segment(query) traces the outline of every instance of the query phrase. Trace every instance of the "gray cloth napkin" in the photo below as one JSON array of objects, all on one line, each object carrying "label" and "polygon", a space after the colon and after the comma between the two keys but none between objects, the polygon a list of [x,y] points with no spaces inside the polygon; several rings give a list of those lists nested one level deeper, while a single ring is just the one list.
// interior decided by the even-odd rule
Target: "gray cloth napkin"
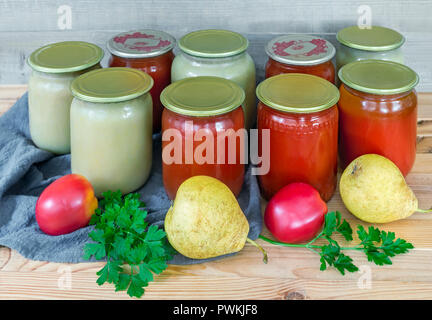
[{"label": "gray cloth napkin", "polygon": [[[28,122],[28,99],[25,93],[10,110],[0,117],[0,245],[8,247],[17,251],[26,258],[37,260],[72,263],[82,262],[83,245],[90,241],[87,234],[94,228],[91,226],[83,228],[69,234],[58,236],[50,236],[43,233],[39,228],[35,218],[35,205],[38,197],[44,189],[55,180],[62,176],[70,173],[70,155],[56,156],[49,152],[38,149],[33,143],[30,137]],[[148,212],[148,221],[159,226],[163,226],[164,218],[170,204],[163,187],[161,164],[161,139],[159,134],[153,137],[154,148],[152,173],[145,185],[138,191],[142,196],[142,200],[146,203]],[[238,200],[249,222],[250,227],[249,238],[256,239],[261,231],[262,225],[262,218],[260,210],[260,196],[256,177],[251,175],[251,168],[249,167],[246,174],[243,189]],[[195,260],[177,254],[170,263],[175,264],[192,264],[217,259]]]}]

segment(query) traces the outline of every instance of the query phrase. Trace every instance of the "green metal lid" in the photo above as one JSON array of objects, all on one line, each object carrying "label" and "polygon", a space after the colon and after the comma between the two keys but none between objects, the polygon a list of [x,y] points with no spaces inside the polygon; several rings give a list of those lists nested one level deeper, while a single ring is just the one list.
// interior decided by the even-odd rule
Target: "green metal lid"
[{"label": "green metal lid", "polygon": [[405,40],[404,37],[398,32],[388,28],[377,26],[373,26],[369,29],[363,29],[356,26],[352,26],[340,30],[337,34],[337,40],[342,44],[352,48],[370,51],[384,51],[391,50],[401,47]]},{"label": "green metal lid", "polygon": [[285,64],[305,66],[317,65],[323,63],[332,59],[336,51],[335,47],[327,40],[314,36],[299,34],[291,34],[287,35],[283,35],[270,40],[265,48],[267,55],[274,60]]},{"label": "green metal lid", "polygon": [[31,68],[37,71],[49,73],[62,73],[80,71],[92,67],[100,62],[104,55],[103,50],[99,47],[90,43],[79,41],[68,41],[66,42],[62,42],[50,44],[42,47],[34,51],[30,56],[27,61]]},{"label": "green metal lid", "polygon": [[248,41],[245,37],[238,33],[226,30],[218,30],[212,29],[210,30],[201,30],[189,33],[182,37],[179,42],[179,48],[184,52],[191,55],[200,57],[213,58],[227,57],[239,54],[247,50],[248,46]]},{"label": "green metal lid", "polygon": [[382,95],[394,94],[406,92],[411,90],[419,83],[419,77],[414,71],[405,65],[390,61],[380,60],[360,60],[344,65],[338,72],[339,78],[342,82],[351,88],[363,92]]},{"label": "green metal lid", "polygon": [[336,86],[324,79],[313,75],[293,73],[282,74],[268,78],[259,84],[256,90],[257,97],[261,102],[270,107],[284,112],[299,113],[311,113],[321,111],[330,108],[338,102],[339,98],[339,92]]},{"label": "green metal lid", "polygon": [[108,68],[100,69],[88,72],[78,77],[72,82],[71,87],[72,94],[83,101],[106,103],[126,101],[136,98],[148,92],[153,87],[153,80],[151,76],[137,69],[118,67]]},{"label": "green metal lid", "polygon": [[161,103],[168,109],[179,114],[200,117],[213,116],[227,113],[235,109],[243,104],[245,98],[245,94],[242,88],[232,81],[223,78],[208,76],[187,78],[174,82],[163,90],[161,94]]}]

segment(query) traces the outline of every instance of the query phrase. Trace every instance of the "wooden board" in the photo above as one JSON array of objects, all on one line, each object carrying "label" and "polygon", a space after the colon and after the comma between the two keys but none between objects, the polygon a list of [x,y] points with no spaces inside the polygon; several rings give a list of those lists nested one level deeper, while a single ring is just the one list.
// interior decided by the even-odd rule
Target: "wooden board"
[{"label": "wooden board", "polygon": [[[415,249],[408,254],[396,257],[392,266],[379,267],[369,264],[361,253],[350,253],[355,262],[361,268],[361,272],[341,276],[336,270],[319,271],[318,256],[304,249],[278,247],[259,241],[269,253],[269,263],[264,266],[260,252],[248,244],[238,255],[212,262],[189,266],[171,266],[148,287],[144,299],[399,299],[432,299],[432,273],[431,269],[432,257],[432,215],[417,213],[407,219],[382,226],[383,229],[394,231],[400,237],[407,239],[415,245]],[[125,293],[115,293],[111,285],[97,286],[95,272],[102,267],[102,263],[63,264],[28,260],[8,248],[2,247],[0,251],[0,299],[129,299]],[[419,199],[420,208],[432,208],[432,93],[420,93],[419,98],[419,126],[418,153],[415,165],[407,180]],[[0,114],[8,108],[26,90],[26,86],[0,86]],[[330,210],[339,210],[353,225],[361,223],[346,211],[337,192],[328,205]],[[264,235],[268,235],[268,230],[263,230]]]},{"label": "wooden board", "polygon": [[[116,33],[139,28],[152,28],[165,30],[178,38],[191,31],[200,29],[217,28],[230,29],[244,34],[250,41],[249,52],[256,63],[259,79],[263,78],[263,67],[267,58],[263,47],[273,36],[289,33],[302,33],[318,35],[324,37],[336,45],[335,35],[338,30],[351,25],[356,25],[366,4],[370,11],[371,23],[396,29],[407,38],[403,48],[407,64],[419,73],[421,80],[417,89],[424,91],[432,91],[432,62],[430,58],[432,47],[432,20],[429,15],[432,10],[432,0],[378,0],[365,2],[360,0],[333,0],[329,2],[320,0],[245,0],[241,1],[225,0],[160,0],[156,1],[130,0],[122,0],[120,6],[117,0],[107,0],[102,3],[97,0],[77,0],[73,1],[47,0],[30,1],[24,0],[1,0],[0,6],[0,84],[26,83],[31,69],[24,62],[32,51],[45,44],[69,40],[80,40],[93,42],[105,49],[107,40]],[[66,15],[65,9],[70,11],[70,25],[64,24]],[[105,66],[108,56],[107,51],[104,61]]]}]

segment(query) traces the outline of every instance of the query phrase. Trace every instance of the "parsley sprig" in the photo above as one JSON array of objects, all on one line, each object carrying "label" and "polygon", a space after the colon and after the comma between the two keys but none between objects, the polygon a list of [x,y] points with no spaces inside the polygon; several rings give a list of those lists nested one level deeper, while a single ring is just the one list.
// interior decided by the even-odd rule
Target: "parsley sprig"
[{"label": "parsley sprig", "polygon": [[[363,251],[369,261],[381,266],[393,264],[390,258],[398,254],[403,254],[414,248],[412,244],[403,239],[399,238],[395,239],[395,233],[383,231],[371,226],[367,230],[361,225],[357,225],[357,232],[360,242],[357,246],[351,247],[341,247],[336,240],[332,239],[333,234],[338,233],[342,235],[346,241],[353,241],[353,231],[349,223],[344,218],[342,221],[340,212],[328,212],[325,217],[324,226],[322,230],[316,237],[306,244],[291,244],[275,241],[260,235],[260,238],[273,244],[290,247],[301,247],[306,248],[320,255],[321,271],[325,270],[329,267],[333,266],[344,276],[346,271],[350,272],[354,272],[358,271],[358,267],[354,264],[352,259],[341,251],[350,250]],[[313,244],[319,239],[324,239],[327,244],[319,245]]]},{"label": "parsley sprig", "polygon": [[129,194],[123,197],[120,191],[115,192],[109,191],[102,194],[103,198],[91,219],[89,224],[95,226],[95,230],[90,232],[89,236],[94,242],[85,244],[83,258],[87,260],[92,256],[97,260],[107,259],[105,266],[97,272],[98,277],[97,282],[100,286],[106,282],[115,284],[115,291],[122,291],[127,290],[128,295],[132,297],[141,297],[144,293],[144,289],[153,279],[153,274],[161,274],[167,267],[167,261],[173,258],[174,251],[167,240],[165,231],[154,225],[149,225],[145,220],[147,216],[144,203],[140,201],[140,197],[138,193]]}]

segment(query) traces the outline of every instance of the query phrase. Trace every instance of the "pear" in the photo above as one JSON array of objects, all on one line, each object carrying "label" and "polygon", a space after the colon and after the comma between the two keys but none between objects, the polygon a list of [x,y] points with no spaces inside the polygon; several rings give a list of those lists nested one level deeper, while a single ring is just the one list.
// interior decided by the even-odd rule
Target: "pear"
[{"label": "pear", "polygon": [[[217,179],[206,176],[195,176],[188,179],[181,184],[178,190],[173,204],[166,214],[165,223],[165,230],[170,244],[180,253],[189,258],[198,259],[210,258],[240,251],[247,241],[258,247],[264,253],[263,249],[247,237],[249,230],[249,224],[234,195],[226,185]],[[265,254],[265,263],[267,258]]]},{"label": "pear", "polygon": [[367,154],[359,157],[350,163],[341,176],[339,188],[341,197],[348,210],[359,219],[371,223],[386,223],[406,218],[417,211],[428,212],[418,209],[418,201],[413,192],[407,184],[402,174],[396,165],[388,159],[382,156],[375,154]]}]

